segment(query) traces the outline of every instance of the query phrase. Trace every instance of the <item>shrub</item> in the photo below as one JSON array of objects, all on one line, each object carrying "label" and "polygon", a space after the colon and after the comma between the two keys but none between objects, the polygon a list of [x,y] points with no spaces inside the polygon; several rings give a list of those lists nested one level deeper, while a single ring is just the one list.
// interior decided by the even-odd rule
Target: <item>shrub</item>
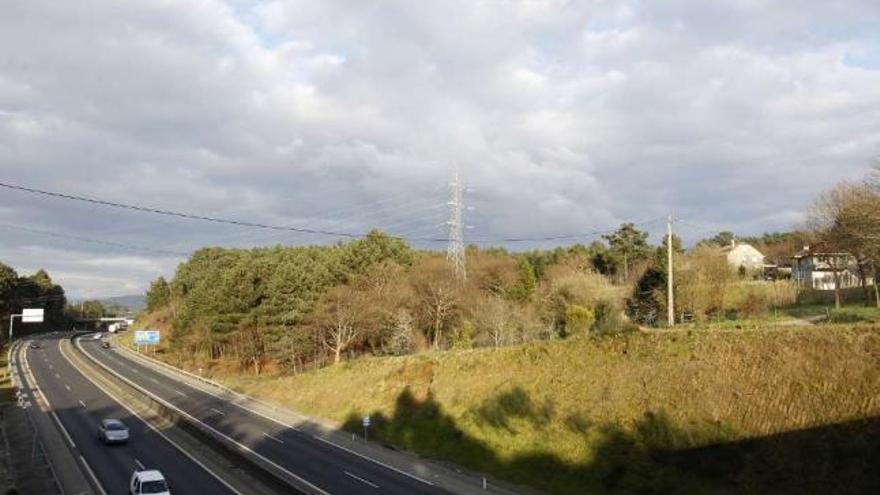
[{"label": "shrub", "polygon": [[595,318],[594,330],[600,333],[608,333],[620,331],[625,323],[621,308],[611,301],[603,300],[596,303],[594,308]]},{"label": "shrub", "polygon": [[748,284],[741,286],[736,308],[739,317],[744,318],[755,318],[763,316],[767,314],[769,306],[769,299],[765,285]]},{"label": "shrub", "polygon": [[595,312],[589,308],[575,304],[571,304],[566,308],[565,327],[567,335],[572,335],[578,333],[587,333],[592,327],[596,320]]},{"label": "shrub", "polygon": [[844,310],[836,310],[831,312],[829,316],[827,321],[831,323],[856,323],[866,321],[864,317],[860,314]]}]

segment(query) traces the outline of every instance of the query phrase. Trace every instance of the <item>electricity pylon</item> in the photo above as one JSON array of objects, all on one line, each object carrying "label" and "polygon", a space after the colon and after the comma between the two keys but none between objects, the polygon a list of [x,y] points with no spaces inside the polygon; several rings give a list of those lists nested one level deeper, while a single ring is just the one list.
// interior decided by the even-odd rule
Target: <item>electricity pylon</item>
[{"label": "electricity pylon", "polygon": [[455,163],[453,171],[453,179],[450,185],[450,200],[448,204],[450,208],[450,218],[447,222],[449,230],[447,253],[447,259],[452,266],[457,279],[462,281],[466,279],[466,258],[463,234],[464,227],[462,214],[463,210],[463,188],[460,180],[458,163]]}]

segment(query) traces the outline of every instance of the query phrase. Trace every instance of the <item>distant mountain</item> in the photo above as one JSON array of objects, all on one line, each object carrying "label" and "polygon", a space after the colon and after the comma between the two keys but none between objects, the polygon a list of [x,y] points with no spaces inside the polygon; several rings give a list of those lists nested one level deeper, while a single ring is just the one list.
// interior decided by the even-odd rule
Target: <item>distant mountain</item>
[{"label": "distant mountain", "polygon": [[99,300],[106,305],[104,306],[119,306],[124,307],[135,313],[139,312],[145,308],[145,296],[141,294],[135,295],[127,295],[103,298]]}]

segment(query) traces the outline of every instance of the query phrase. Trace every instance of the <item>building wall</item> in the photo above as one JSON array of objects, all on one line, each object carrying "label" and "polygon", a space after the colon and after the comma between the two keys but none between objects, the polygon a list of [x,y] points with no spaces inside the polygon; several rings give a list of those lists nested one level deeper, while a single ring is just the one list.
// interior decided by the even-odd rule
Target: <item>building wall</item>
[{"label": "building wall", "polygon": [[[806,257],[794,260],[792,267],[792,280],[803,286],[819,290],[835,290],[834,272],[829,269],[826,263],[819,262],[812,256]],[[840,271],[840,281],[842,289],[861,287],[861,282],[858,273],[855,269],[848,268]],[[867,277],[866,284],[873,284],[873,278]]]},{"label": "building wall", "polygon": [[764,258],[763,254],[753,247],[746,244],[742,244],[735,247],[726,254],[728,262],[733,268],[738,269],[741,265],[750,271],[763,270]]}]

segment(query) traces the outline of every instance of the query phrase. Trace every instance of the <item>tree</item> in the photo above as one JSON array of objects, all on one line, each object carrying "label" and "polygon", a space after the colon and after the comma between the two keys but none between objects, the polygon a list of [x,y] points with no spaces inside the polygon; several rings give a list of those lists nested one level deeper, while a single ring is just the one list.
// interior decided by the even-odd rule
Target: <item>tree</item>
[{"label": "tree", "polygon": [[666,314],[665,304],[661,303],[666,285],[666,272],[654,266],[647,269],[635,285],[630,296],[626,301],[626,313],[633,321],[653,326],[662,320]]},{"label": "tree", "polygon": [[331,291],[325,299],[324,305],[320,310],[318,317],[318,326],[320,334],[320,340],[328,351],[334,355],[334,364],[340,363],[342,354],[351,346],[360,335],[358,324],[357,296],[350,286],[341,286]]},{"label": "tree", "polygon": [[459,302],[459,285],[444,258],[434,257],[423,262],[412,271],[412,282],[416,302],[415,306],[418,319],[426,330],[425,334],[433,349],[439,349],[443,344],[446,331],[457,313]]},{"label": "tree", "polygon": [[722,231],[713,237],[699,241],[698,245],[708,246],[725,247],[729,246],[735,241],[736,237],[732,232],[726,231]]},{"label": "tree", "polygon": [[637,230],[633,223],[623,223],[616,232],[602,236],[608,241],[610,248],[610,252],[617,262],[616,264],[623,267],[623,280],[629,280],[629,272],[630,268],[635,261],[648,259],[651,255],[652,251],[650,246],[647,241],[648,237],[648,233]]},{"label": "tree", "polygon": [[146,294],[146,310],[152,312],[167,305],[170,301],[170,296],[171,294],[170,287],[164,277],[160,276],[156,280],[152,282]]},{"label": "tree", "polygon": [[[877,287],[877,268],[880,257],[880,194],[868,184],[856,184],[843,182],[817,199],[809,213],[809,223],[821,249],[832,253],[825,259],[832,270],[835,282],[835,307],[841,307],[841,273],[845,270],[854,268],[858,270],[865,266],[871,266],[873,271],[875,302],[880,307],[880,291]],[[850,266],[850,255],[855,257],[857,267]]]}]

